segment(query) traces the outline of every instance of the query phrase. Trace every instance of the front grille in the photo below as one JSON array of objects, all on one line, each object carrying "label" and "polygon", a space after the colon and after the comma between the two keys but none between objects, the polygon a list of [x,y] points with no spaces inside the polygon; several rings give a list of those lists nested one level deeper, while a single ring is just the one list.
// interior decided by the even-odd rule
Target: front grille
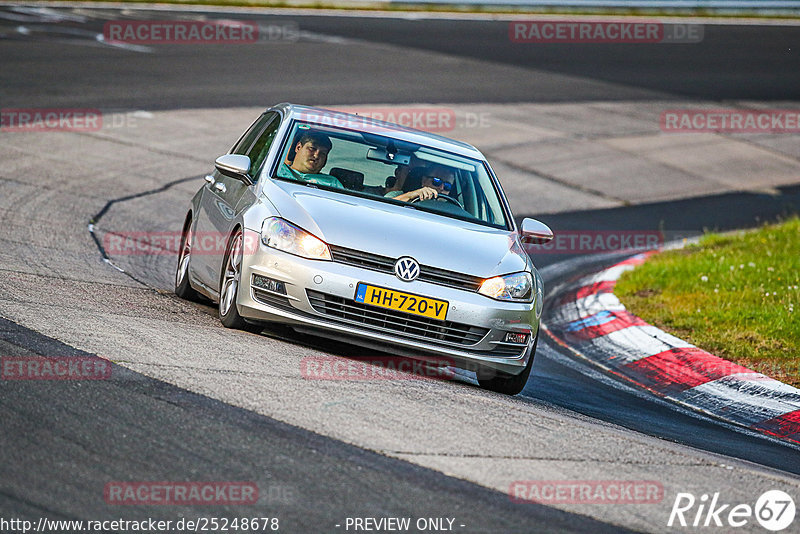
[{"label": "front grille", "polygon": [[393,273],[395,260],[391,258],[337,246],[330,244],[330,248],[333,261],[346,264],[382,272]]},{"label": "front grille", "polygon": [[502,345],[498,344],[490,351],[491,355],[496,356],[518,356],[528,346],[522,345]]},{"label": "front grille", "polygon": [[[330,245],[330,249],[333,261],[389,274],[394,274],[394,265],[397,259],[338,246]],[[474,292],[478,290],[483,281],[482,278],[461,273],[441,269],[420,264],[420,273],[417,279],[440,285]]]},{"label": "front grille", "polygon": [[334,317],[346,322],[356,324],[368,329],[394,333],[403,337],[423,340],[436,343],[467,346],[477,343],[488,333],[489,329],[448,321],[443,321],[370,306],[348,299],[311,290],[307,290],[309,301],[314,310],[329,317]]}]

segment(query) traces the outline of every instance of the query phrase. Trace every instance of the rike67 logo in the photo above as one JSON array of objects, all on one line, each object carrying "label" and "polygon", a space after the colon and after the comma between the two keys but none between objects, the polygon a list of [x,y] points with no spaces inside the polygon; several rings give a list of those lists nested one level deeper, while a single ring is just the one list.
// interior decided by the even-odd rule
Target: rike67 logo
[{"label": "rike67 logo", "polygon": [[751,523],[754,518],[764,529],[775,532],[782,531],[792,524],[796,511],[794,502],[791,496],[781,490],[769,490],[762,494],[756,501],[754,507],[746,503],[735,504],[725,503],[720,500],[720,493],[715,493],[710,496],[704,493],[698,500],[692,493],[678,493],[672,508],[667,525],[669,527],[719,527],[734,528],[743,527]]}]

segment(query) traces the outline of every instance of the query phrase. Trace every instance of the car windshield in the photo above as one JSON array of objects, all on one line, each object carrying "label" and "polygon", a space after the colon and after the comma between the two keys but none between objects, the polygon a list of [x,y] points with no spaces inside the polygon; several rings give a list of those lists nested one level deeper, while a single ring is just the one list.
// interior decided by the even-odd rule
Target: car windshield
[{"label": "car windshield", "polygon": [[287,138],[279,164],[273,173],[273,178],[299,182],[356,196],[371,198],[377,201],[396,204],[493,227],[507,229],[508,221],[496,186],[482,161],[407,142],[371,131],[357,131],[304,122],[295,121]]}]

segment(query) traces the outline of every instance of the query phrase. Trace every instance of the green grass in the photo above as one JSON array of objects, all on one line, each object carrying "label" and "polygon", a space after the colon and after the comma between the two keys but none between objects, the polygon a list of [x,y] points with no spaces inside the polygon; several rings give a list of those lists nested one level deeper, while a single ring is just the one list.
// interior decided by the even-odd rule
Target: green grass
[{"label": "green grass", "polygon": [[616,285],[615,293],[630,311],[654,325],[714,354],[800,388],[800,219],[793,218],[780,224],[761,227],[757,230],[724,235],[708,234],[696,245],[655,255],[649,258],[644,265],[624,274]]}]

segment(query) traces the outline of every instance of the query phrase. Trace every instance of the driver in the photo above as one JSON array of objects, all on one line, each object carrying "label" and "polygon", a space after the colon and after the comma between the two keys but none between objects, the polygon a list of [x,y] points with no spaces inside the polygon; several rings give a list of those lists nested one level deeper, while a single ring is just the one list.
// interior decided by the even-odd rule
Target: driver
[{"label": "driver", "polygon": [[455,178],[455,174],[453,169],[443,165],[437,164],[426,168],[414,168],[406,179],[407,184],[412,178],[412,174],[421,173],[421,187],[407,192],[397,191],[391,191],[385,195],[385,197],[407,202],[417,199],[420,201],[428,200],[437,198],[441,194],[449,194],[452,188]]},{"label": "driver", "polygon": [[291,164],[287,161],[281,164],[276,175],[281,177],[294,179],[316,184],[345,189],[337,178],[328,174],[322,174],[318,172],[325,166],[332,144],[328,136],[318,131],[308,130],[302,134],[295,144],[294,150],[295,154]]},{"label": "driver", "polygon": [[404,192],[405,182],[406,178],[413,169],[424,166],[425,164],[417,159],[415,155],[411,152],[408,165],[397,165],[392,176],[386,178],[386,187],[384,194],[395,191],[398,191],[395,196],[403,192]]}]

